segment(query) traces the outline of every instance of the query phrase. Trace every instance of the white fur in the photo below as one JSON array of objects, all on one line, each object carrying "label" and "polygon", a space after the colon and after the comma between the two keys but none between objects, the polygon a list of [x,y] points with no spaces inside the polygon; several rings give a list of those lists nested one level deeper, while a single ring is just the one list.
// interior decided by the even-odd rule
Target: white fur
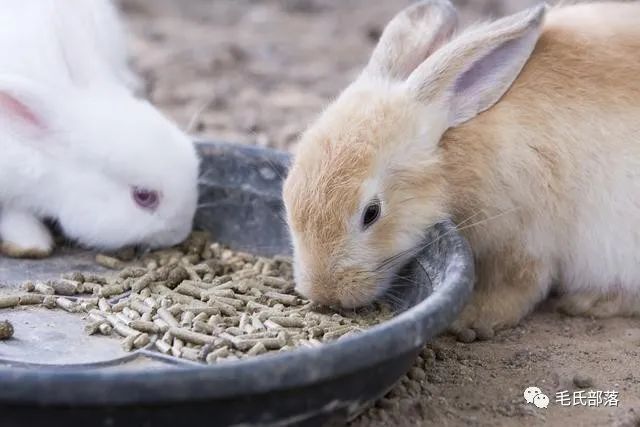
[{"label": "white fur", "polygon": [[14,210],[7,208],[3,208],[0,215],[0,234],[5,244],[9,244],[14,248],[37,253],[46,254],[52,250],[53,246],[53,240],[51,234],[38,218],[27,211]]},{"label": "white fur", "polygon": [[[193,144],[182,132],[148,103],[135,97],[136,78],[128,67],[122,34],[115,10],[108,0],[4,0],[0,17],[0,180],[0,206],[3,210],[24,211],[39,218],[50,217],[58,222],[67,236],[85,245],[103,248],[114,248],[130,244],[161,246],[175,244],[186,237],[191,228],[197,201],[198,161]],[[158,207],[154,212],[138,207],[130,194],[133,186],[158,191],[162,196]],[[38,119],[39,125],[23,119],[2,98],[15,100]]]},{"label": "white fur", "polygon": [[[566,195],[566,205],[573,213],[572,219],[567,222],[544,216],[527,230],[527,248],[542,259],[550,259],[551,273],[565,293],[575,293],[584,291],[597,293],[614,292],[636,297],[640,296],[640,231],[637,226],[640,211],[636,194],[640,194],[640,147],[621,149],[606,153],[594,151],[580,159],[580,170],[575,177],[588,183],[586,192],[583,186],[580,191],[569,191]],[[640,108],[630,114],[640,118]]]}]

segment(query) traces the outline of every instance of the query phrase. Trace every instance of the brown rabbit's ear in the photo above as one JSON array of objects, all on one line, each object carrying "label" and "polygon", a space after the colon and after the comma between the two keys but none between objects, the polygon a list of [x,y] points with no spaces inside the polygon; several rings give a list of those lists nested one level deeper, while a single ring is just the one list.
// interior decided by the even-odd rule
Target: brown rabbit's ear
[{"label": "brown rabbit's ear", "polygon": [[528,60],[539,38],[547,7],[544,4],[486,25],[477,27],[462,34],[437,51],[416,69],[407,80],[410,89],[422,102],[441,104],[449,113],[447,126],[452,127],[467,121],[494,105],[510,87]]},{"label": "brown rabbit's ear", "polygon": [[384,30],[366,68],[364,73],[399,80],[404,80],[428,57],[441,46],[449,40],[457,27],[457,14],[455,9],[448,0],[424,0],[407,8],[394,17]]}]

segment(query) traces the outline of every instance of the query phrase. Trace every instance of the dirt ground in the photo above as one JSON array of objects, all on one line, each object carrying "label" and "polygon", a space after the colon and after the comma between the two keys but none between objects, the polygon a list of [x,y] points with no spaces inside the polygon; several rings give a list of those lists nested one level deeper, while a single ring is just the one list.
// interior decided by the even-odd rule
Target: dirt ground
[{"label": "dirt ground", "polygon": [[[354,0],[121,0],[131,31],[134,64],[147,81],[148,97],[189,132],[199,137],[290,149],[299,133],[360,70],[385,22],[410,1]],[[424,350],[410,374],[373,408],[352,423],[356,426],[385,425],[499,426],[554,425],[599,426],[603,425],[640,426],[640,319],[620,319],[600,320],[566,317],[543,307],[516,329],[503,332],[490,341],[462,344],[449,337],[441,337]],[[458,0],[465,23],[489,16],[499,16],[537,2],[533,0]],[[575,378],[588,390],[617,391],[618,407],[563,406],[555,400],[557,392],[579,390],[573,380],[577,374],[585,378]],[[528,386],[537,386],[550,397],[549,407],[543,410],[525,402],[523,392]]]}]

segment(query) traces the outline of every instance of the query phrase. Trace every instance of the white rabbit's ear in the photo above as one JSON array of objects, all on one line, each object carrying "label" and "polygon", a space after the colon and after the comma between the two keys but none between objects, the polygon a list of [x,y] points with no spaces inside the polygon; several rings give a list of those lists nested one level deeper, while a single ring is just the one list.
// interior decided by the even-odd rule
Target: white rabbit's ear
[{"label": "white rabbit's ear", "polygon": [[37,128],[43,128],[44,124],[40,117],[25,103],[10,93],[0,91],[0,114],[6,117],[11,121],[17,121],[25,125]]},{"label": "white rabbit's ear", "polygon": [[0,121],[11,127],[43,130],[47,127],[42,104],[44,100],[35,86],[19,79],[7,78],[0,78]]},{"label": "white rabbit's ear", "polygon": [[61,52],[71,78],[76,85],[87,86],[97,81],[104,79],[110,80],[116,77],[130,89],[136,89],[138,82],[129,67],[125,38],[125,34],[116,5],[110,0],[68,0],[60,2],[55,2],[53,13],[54,23],[57,37],[61,40]]},{"label": "white rabbit's ear", "polygon": [[407,81],[410,89],[422,102],[438,104],[449,112],[447,126],[452,127],[471,119],[480,113],[493,106],[506,92],[520,73],[534,49],[540,35],[546,9],[545,4],[482,26],[477,27],[462,34],[437,51],[414,71]]},{"label": "white rabbit's ear", "polygon": [[379,76],[399,80],[404,80],[430,55],[450,39],[457,27],[457,12],[448,0],[424,0],[407,8],[394,17],[384,30],[365,70],[365,74]]}]

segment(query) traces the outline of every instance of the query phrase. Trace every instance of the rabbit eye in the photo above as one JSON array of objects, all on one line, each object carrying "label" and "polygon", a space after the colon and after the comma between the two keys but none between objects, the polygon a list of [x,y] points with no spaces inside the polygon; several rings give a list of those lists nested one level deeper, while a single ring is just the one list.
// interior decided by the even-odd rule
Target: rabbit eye
[{"label": "rabbit eye", "polygon": [[368,204],[364,212],[362,220],[362,224],[364,228],[367,228],[379,219],[381,211],[381,204],[380,200],[376,199]]},{"label": "rabbit eye", "polygon": [[154,210],[157,208],[159,201],[159,197],[158,192],[142,188],[134,187],[132,190],[132,196],[137,205],[142,208],[150,210]]}]

